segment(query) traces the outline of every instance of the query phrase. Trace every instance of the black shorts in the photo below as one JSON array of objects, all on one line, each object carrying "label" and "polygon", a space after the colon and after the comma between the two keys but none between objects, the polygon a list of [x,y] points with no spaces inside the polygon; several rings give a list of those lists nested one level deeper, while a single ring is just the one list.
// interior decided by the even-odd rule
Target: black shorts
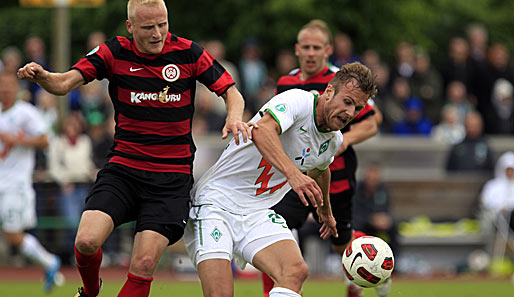
[{"label": "black shorts", "polygon": [[[352,201],[353,191],[344,191],[344,192],[330,195],[331,206],[334,217],[337,223],[336,227],[339,237],[329,237],[334,245],[346,245],[350,240],[352,232]],[[309,213],[312,213],[318,223],[318,216],[314,207],[309,202],[309,206],[307,207],[302,203],[298,195],[292,190],[290,190],[279,203],[271,208],[277,213],[284,217],[290,229],[300,229],[305,223]]]},{"label": "black shorts", "polygon": [[131,221],[136,221],[135,233],[145,230],[156,231],[169,239],[169,245],[173,244],[182,237],[184,228],[187,221],[190,207],[190,193],[193,183],[193,176],[188,174],[168,172],[152,172],[130,168],[122,165],[109,163],[100,170],[86,200],[85,210],[99,210],[108,214],[113,220],[115,227]]}]

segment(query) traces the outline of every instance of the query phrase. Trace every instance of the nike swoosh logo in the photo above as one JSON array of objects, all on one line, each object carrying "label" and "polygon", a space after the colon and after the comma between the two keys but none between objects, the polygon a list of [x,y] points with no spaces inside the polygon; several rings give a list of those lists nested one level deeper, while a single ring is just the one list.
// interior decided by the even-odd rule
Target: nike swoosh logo
[{"label": "nike swoosh logo", "polygon": [[301,129],[300,130],[304,132],[307,132],[307,130],[305,130],[303,126],[299,128]]},{"label": "nike swoosh logo", "polygon": [[358,257],[362,258],[362,256],[361,252],[360,252],[356,254],[352,261],[350,268],[351,269],[353,265],[357,258]]},{"label": "nike swoosh logo", "polygon": [[130,69],[130,72],[140,71],[139,70],[145,69],[143,68],[134,68],[130,67],[129,71]]}]

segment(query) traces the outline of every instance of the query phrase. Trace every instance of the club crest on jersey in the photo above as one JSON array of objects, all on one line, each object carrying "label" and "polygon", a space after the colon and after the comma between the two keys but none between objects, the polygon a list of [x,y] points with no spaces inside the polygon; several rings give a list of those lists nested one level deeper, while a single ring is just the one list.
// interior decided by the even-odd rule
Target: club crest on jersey
[{"label": "club crest on jersey", "polygon": [[173,82],[177,80],[178,79],[180,75],[180,71],[179,67],[174,64],[169,64],[162,68],[162,75],[165,80],[169,82]]},{"label": "club crest on jersey", "polygon": [[325,152],[328,149],[330,141],[332,140],[330,139],[328,139],[328,140],[324,142],[320,145],[319,150],[318,156]]},{"label": "club crest on jersey", "polygon": [[87,56],[91,55],[97,52],[98,51],[100,46],[97,46],[88,53],[85,55]]},{"label": "club crest on jersey", "polygon": [[286,105],[287,104],[282,103],[280,104],[279,104],[275,106],[275,110],[277,110],[277,111],[282,113],[286,111],[287,110]]},{"label": "club crest on jersey", "polygon": [[295,156],[295,160],[301,160],[301,164],[299,165],[303,165],[306,158],[310,156],[310,153],[311,149],[309,148],[304,149],[306,148],[304,148],[302,152],[302,156],[296,157]]}]

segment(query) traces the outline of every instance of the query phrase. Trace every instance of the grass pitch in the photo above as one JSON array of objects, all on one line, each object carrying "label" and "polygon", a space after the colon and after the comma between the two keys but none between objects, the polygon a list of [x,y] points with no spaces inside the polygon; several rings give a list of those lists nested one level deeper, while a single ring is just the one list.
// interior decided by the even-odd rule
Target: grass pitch
[{"label": "grass pitch", "polygon": [[[389,297],[482,297],[486,296],[503,297],[514,297],[514,284],[507,281],[461,280],[449,280],[437,281],[421,280],[417,281],[400,279],[393,281],[393,286]],[[14,282],[7,282],[0,280],[0,297],[22,297],[26,296],[35,297],[73,297],[80,285],[78,282],[72,282],[56,288],[49,294],[44,293],[40,282],[18,280]],[[149,297],[202,297],[200,283],[193,281],[177,281],[173,280],[167,281],[160,280],[153,282]],[[303,297],[346,297],[346,285],[340,281],[330,281],[308,280],[304,287]],[[262,288],[259,280],[245,281],[238,280],[235,284],[235,297],[262,297]],[[118,281],[106,281],[99,297],[116,296],[124,282]],[[364,297],[370,297],[377,296],[374,289],[364,289]]]}]

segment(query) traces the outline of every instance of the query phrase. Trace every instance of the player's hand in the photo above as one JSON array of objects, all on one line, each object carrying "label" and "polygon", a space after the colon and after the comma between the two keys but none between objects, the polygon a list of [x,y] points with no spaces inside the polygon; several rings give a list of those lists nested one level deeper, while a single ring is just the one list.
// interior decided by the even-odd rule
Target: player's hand
[{"label": "player's hand", "polygon": [[318,207],[317,210],[318,215],[319,219],[319,222],[323,224],[319,231],[320,233],[320,238],[325,239],[323,240],[330,238],[328,237],[333,236],[338,239],[338,235],[336,225],[336,221],[332,214],[331,210],[327,210],[323,208]]},{"label": "player's hand", "polygon": [[0,141],[2,142],[7,146],[13,146],[17,144],[20,138],[20,136],[16,136],[16,135],[4,132],[2,133],[0,133]]},{"label": "player's hand", "polygon": [[239,137],[239,132],[241,132],[244,144],[249,140],[247,139],[252,139],[251,131],[251,127],[257,128],[259,126],[255,123],[251,122],[247,123],[239,120],[234,121],[227,119],[226,123],[222,130],[222,139],[226,139],[231,132],[234,136],[236,145],[239,145],[240,142]]},{"label": "player's hand", "polygon": [[34,62],[31,62],[18,69],[17,74],[17,75],[19,79],[24,79],[33,82],[37,82],[45,78],[48,73],[42,66]]},{"label": "player's hand", "polygon": [[308,198],[312,205],[316,207],[323,205],[322,191],[315,180],[308,176],[299,172],[293,177],[287,179],[292,188],[298,195],[305,206],[309,205],[307,198]]}]

